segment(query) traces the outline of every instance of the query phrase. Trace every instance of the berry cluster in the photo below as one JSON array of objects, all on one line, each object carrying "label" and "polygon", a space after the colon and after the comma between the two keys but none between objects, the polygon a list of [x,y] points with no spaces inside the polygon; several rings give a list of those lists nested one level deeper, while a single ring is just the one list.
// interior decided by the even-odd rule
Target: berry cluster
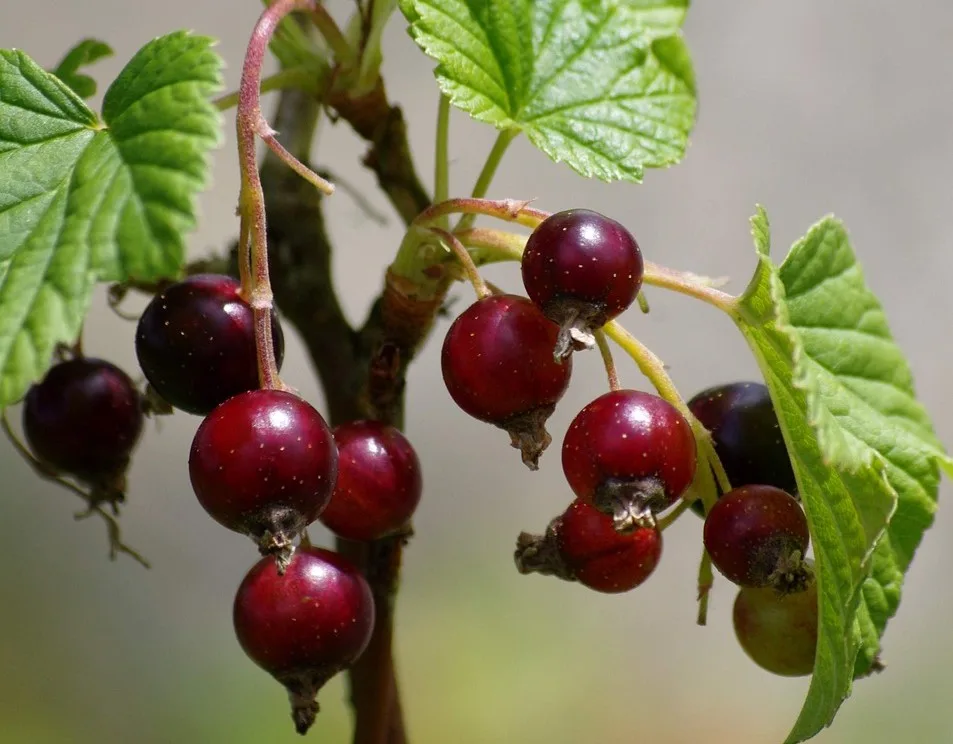
[{"label": "berry cluster", "polygon": [[[713,566],[741,588],[733,612],[739,643],[758,664],[779,674],[806,674],[813,668],[817,629],[817,593],[810,562],[808,522],[796,498],[797,483],[767,387],[758,383],[740,383],[710,388],[692,398],[686,408],[710,434],[725,487],[706,516],[694,484],[699,453],[692,425],[673,404],[653,394],[620,388],[610,370],[610,391],[587,404],[573,419],[562,442],[562,467],[575,500],[539,534],[521,533],[514,558],[520,572],[552,575],[606,593],[626,592],[646,581],[658,564],[663,546],[659,515],[674,506],[672,518],[689,504],[705,517],[704,544]],[[569,384],[573,352],[592,346],[601,327],[631,305],[640,291],[644,266],[639,245],[619,223],[589,210],[569,210],[545,218],[528,239],[522,259],[522,275],[528,298],[496,293],[481,298],[456,319],[445,337],[442,359],[444,379],[453,400],[471,416],[506,429],[531,470],[551,440],[544,426]]]},{"label": "berry cluster", "polygon": [[[373,420],[342,424],[332,432],[319,412],[291,391],[260,388],[252,308],[241,297],[239,282],[227,276],[199,275],[171,285],[154,296],[138,321],[135,350],[151,389],[143,396],[126,374],[108,362],[80,356],[58,364],[27,395],[23,412],[25,436],[38,461],[52,472],[68,474],[92,488],[91,500],[121,501],[130,456],[141,431],[146,398],[204,417],[193,439],[189,460],[189,476],[199,503],[219,524],[253,539],[264,557],[249,571],[238,590],[233,611],[236,635],[247,655],[288,689],[296,730],[304,734],[315,720],[317,691],[333,675],[352,664],[368,645],[374,628],[375,609],[372,591],[358,568],[340,555],[310,545],[305,529],[317,519],[342,538],[363,541],[404,534],[422,493],[420,465],[412,446],[397,429]],[[272,316],[273,344],[280,365],[284,339],[277,318]]]}]

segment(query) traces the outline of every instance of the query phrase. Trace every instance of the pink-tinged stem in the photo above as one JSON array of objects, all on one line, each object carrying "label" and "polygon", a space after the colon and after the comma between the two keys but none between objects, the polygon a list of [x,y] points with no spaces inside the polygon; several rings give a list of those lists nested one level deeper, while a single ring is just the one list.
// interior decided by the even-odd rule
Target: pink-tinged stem
[{"label": "pink-tinged stem", "polygon": [[274,351],[271,323],[273,300],[269,274],[264,199],[255,150],[255,137],[260,136],[277,155],[298,173],[326,193],[332,193],[333,187],[278,144],[270,127],[261,113],[260,100],[261,71],[269,42],[277,26],[284,17],[293,11],[315,11],[317,0],[278,0],[262,13],[252,33],[246,52],[239,89],[236,122],[241,183],[239,201],[240,227],[239,264],[242,280],[242,291],[253,310],[260,385],[264,388],[285,388],[279,377]]}]

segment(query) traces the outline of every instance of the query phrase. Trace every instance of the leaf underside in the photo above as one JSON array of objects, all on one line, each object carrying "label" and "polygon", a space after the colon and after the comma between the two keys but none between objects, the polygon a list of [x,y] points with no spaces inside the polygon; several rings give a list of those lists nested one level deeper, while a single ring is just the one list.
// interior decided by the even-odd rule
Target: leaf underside
[{"label": "leaf underside", "polygon": [[754,278],[741,299],[737,321],[758,360],[775,405],[798,480],[799,490],[809,521],[818,577],[820,627],[814,674],[805,704],[787,742],[805,741],[829,724],[851,689],[852,679],[867,672],[880,651],[880,637],[899,603],[901,581],[924,532],[932,523],[939,483],[939,467],[951,468],[923,407],[916,401],[909,366],[890,334],[880,303],[866,285],[843,225],[831,216],[820,221],[796,244],[779,268],[769,258],[769,228],[766,214],[761,209],[751,222],[760,262]]}]

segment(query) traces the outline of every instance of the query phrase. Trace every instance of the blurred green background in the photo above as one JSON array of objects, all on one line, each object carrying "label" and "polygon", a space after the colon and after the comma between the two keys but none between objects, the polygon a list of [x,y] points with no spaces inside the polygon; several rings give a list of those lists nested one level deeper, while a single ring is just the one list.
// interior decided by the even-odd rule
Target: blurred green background
[{"label": "blurred green background", "polygon": [[[909,4],[854,0],[759,3],[697,2],[685,27],[697,68],[701,116],[685,163],[666,172],[648,172],[644,186],[589,184],[517,141],[490,194],[529,198],[550,211],[577,205],[599,209],[627,223],[651,260],[709,275],[732,275],[739,290],[754,265],[746,221],[758,201],[769,208],[779,253],[821,215],[833,211],[846,220],[865,270],[917,375],[918,389],[945,440],[953,443],[950,386],[953,362],[946,332],[953,315],[951,225],[953,6],[935,1]],[[736,646],[729,623],[733,588],[718,580],[706,629],[694,625],[694,574],[700,547],[700,521],[689,515],[667,534],[663,564],[648,584],[629,595],[606,597],[550,579],[517,576],[510,555],[518,531],[540,528],[570,500],[554,451],[545,456],[540,474],[526,472],[501,432],[472,421],[452,406],[439,378],[438,344],[433,342],[415,365],[410,378],[408,430],[421,455],[427,484],[398,607],[397,655],[410,734],[414,744],[728,744],[773,744],[783,739],[799,708],[808,681],[773,678],[753,666]],[[179,414],[149,427],[136,457],[124,536],[155,563],[148,572],[126,558],[110,564],[100,523],[72,521],[77,500],[34,479],[6,446],[0,448],[4,487],[0,504],[0,741],[4,744],[295,742],[282,689],[243,656],[232,634],[230,612],[234,590],[254,556],[251,544],[211,523],[190,493],[185,462],[197,418]],[[953,516],[942,510],[908,577],[903,607],[885,637],[886,674],[860,682],[821,744],[953,743],[949,714],[953,646],[948,639]],[[236,86],[243,48],[260,7],[256,0],[230,2],[81,0],[0,3],[0,47],[20,47],[48,66],[82,36],[99,36],[117,48],[118,59],[97,65],[94,73],[104,82],[149,38],[184,26],[220,38],[230,89]],[[665,359],[683,392],[755,374],[753,362],[727,320],[689,300],[650,290],[651,316],[630,313],[626,323]],[[401,233],[396,217],[383,229],[369,222],[344,194],[327,203],[346,310],[362,318]],[[430,174],[436,98],[429,61],[412,45],[396,18],[386,41],[388,89],[405,108],[422,174]],[[217,154],[214,186],[202,200],[203,222],[191,243],[195,256],[234,237],[237,176],[230,116],[227,145]],[[495,133],[454,114],[451,138],[453,191],[468,191]],[[344,126],[326,127],[320,140],[320,163],[346,176],[386,211],[370,176],[355,165],[364,147]],[[112,316],[99,296],[86,339],[88,350],[135,370],[132,324]],[[557,443],[574,412],[605,388],[597,354],[578,358],[573,385],[551,425]],[[349,720],[340,679],[321,693],[322,713],[310,739],[331,744],[348,742]],[[284,376],[319,407],[322,400],[298,342],[291,337]],[[496,267],[489,275],[505,287],[520,287],[514,267]],[[623,366],[625,384],[643,385],[634,367]]]}]

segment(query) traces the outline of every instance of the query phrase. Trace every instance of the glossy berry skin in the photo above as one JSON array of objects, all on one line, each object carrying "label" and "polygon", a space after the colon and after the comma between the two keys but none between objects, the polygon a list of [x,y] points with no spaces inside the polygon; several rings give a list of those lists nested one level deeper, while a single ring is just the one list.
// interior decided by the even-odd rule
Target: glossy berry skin
[{"label": "glossy berry skin", "polygon": [[143,428],[143,415],[140,395],[130,377],[115,365],[100,359],[79,357],[53,365],[41,382],[31,387],[26,396],[23,409],[23,427],[28,444],[38,459],[54,469],[74,476],[86,482],[104,486],[122,474]]},{"label": "glossy berry skin", "polygon": [[704,545],[716,568],[731,581],[741,586],[764,587],[771,585],[780,590],[793,589],[804,580],[802,562],[809,543],[809,530],[805,515],[797,501],[784,491],[768,485],[751,485],[731,490],[715,503],[706,518],[704,528]]},{"label": "glossy berry skin", "polygon": [[558,329],[529,299],[513,295],[494,295],[477,301],[461,314],[450,327],[444,341],[441,358],[443,377],[449,393],[458,406],[475,418],[498,426],[510,432],[514,445],[522,450],[524,462],[535,470],[539,456],[551,439],[543,426],[567,388],[571,374],[571,358],[559,362],[552,356]]},{"label": "glossy berry skin", "polygon": [[[160,397],[175,407],[193,414],[206,415],[231,396],[259,388],[252,308],[239,296],[240,283],[230,276],[206,274],[192,276],[167,288],[155,296],[140,317],[136,335],[136,354],[145,376]],[[284,342],[280,324],[273,312],[272,325],[276,360],[280,368],[283,357]]]},{"label": "glossy berry skin", "polygon": [[536,228],[528,239],[521,262],[523,282],[529,297],[552,320],[561,326],[575,326],[584,333],[597,329],[627,309],[635,299],[641,287],[644,267],[641,251],[633,236],[617,221],[591,210],[571,209],[551,215]]},{"label": "glossy berry skin", "polygon": [[753,661],[767,671],[783,676],[804,676],[812,673],[815,659],[818,633],[818,602],[816,581],[812,581],[803,591],[780,596],[771,589],[742,588],[736,598],[733,609],[733,624],[739,644]]},{"label": "glossy berry skin", "polygon": [[563,443],[562,462],[564,473],[577,498],[593,503],[602,511],[610,513],[608,506],[618,497],[634,498],[653,512],[661,511],[676,501],[693,481],[696,464],[696,446],[690,425],[671,404],[652,394],[633,390],[619,390],[604,394],[584,407],[571,422]]},{"label": "glossy berry skin", "polygon": [[200,503],[215,520],[229,529],[249,535],[258,540],[263,552],[276,552],[287,557],[290,541],[318,516],[330,498],[337,474],[337,453],[330,430],[319,413],[305,401],[289,392],[274,390],[257,390],[236,395],[216,408],[200,425],[193,440],[189,461],[191,483]]},{"label": "glossy berry skin", "polygon": [[629,534],[621,534],[615,530],[612,518],[604,514],[588,503],[577,500],[566,510],[555,527],[556,541],[561,558],[575,579],[588,588],[605,593],[616,593],[628,591],[642,584],[652,573],[660,560],[662,549],[662,534],[655,528],[639,527]]},{"label": "glossy berry skin", "polygon": [[395,533],[405,526],[419,503],[422,487],[420,463],[410,442],[395,428],[376,421],[357,421],[336,427],[333,432],[338,451],[338,470],[337,481],[330,502],[321,514],[320,521],[339,536],[352,540],[365,541],[377,539]]},{"label": "glossy berry skin", "polygon": [[797,492],[797,483],[775,410],[766,386],[756,382],[740,382],[708,388],[690,399],[688,405],[693,414],[711,433],[715,449],[733,487],[755,484],[770,485],[793,494]]},{"label": "glossy berry skin", "polygon": [[252,660],[288,688],[292,704],[292,716],[299,733],[305,733],[311,725],[317,712],[316,694],[326,681],[355,661],[368,645],[374,628],[374,602],[370,588],[357,567],[337,553],[309,546],[298,548],[283,576],[279,574],[275,560],[269,557],[261,560],[249,571],[239,587],[233,605],[234,626],[239,645]]}]

